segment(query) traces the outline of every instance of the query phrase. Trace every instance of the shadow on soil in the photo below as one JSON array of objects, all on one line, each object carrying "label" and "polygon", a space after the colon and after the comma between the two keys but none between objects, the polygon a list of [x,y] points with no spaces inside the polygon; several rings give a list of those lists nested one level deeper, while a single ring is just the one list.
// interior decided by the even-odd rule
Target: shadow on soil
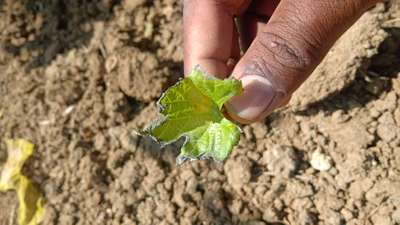
[{"label": "shadow on soil", "polygon": [[114,6],[119,4],[120,0],[105,1],[77,0],[43,0],[39,1],[33,0],[0,0],[1,14],[2,19],[6,20],[8,25],[5,27],[7,38],[6,40],[1,40],[4,48],[9,52],[16,56],[20,55],[23,51],[32,53],[33,57],[27,62],[26,66],[27,70],[49,64],[59,54],[74,48],[87,45],[93,35],[93,29],[89,22],[109,20],[112,16]]},{"label": "shadow on soil", "polygon": [[305,115],[314,115],[322,111],[330,114],[338,110],[348,111],[354,108],[359,108],[364,106],[368,103],[379,98],[383,94],[391,90],[392,88],[392,83],[391,79],[399,76],[400,68],[400,28],[386,28],[385,30],[389,33],[389,37],[380,45],[378,54],[369,59],[365,60],[364,66],[358,69],[356,79],[344,89],[331,95],[324,99],[315,103],[311,104],[304,110],[295,112],[296,114]]}]

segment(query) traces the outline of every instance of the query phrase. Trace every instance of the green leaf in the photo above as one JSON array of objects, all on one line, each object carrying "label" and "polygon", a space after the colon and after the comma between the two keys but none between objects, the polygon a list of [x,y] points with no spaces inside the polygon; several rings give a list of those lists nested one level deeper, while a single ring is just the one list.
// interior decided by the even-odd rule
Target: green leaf
[{"label": "green leaf", "polygon": [[195,67],[189,75],[190,79],[194,82],[195,86],[205,95],[212,99],[215,104],[221,109],[224,103],[234,96],[239,95],[242,91],[242,87],[241,82],[235,79],[230,79],[220,80],[213,77],[207,77],[206,80],[204,74],[199,67]]},{"label": "green leaf", "polygon": [[218,80],[212,77],[206,77],[199,68],[195,68],[188,77],[180,81],[163,94],[158,103],[160,109],[160,113],[164,116],[161,120],[151,125],[146,132],[153,137],[162,143],[167,144],[175,141],[181,137],[185,137],[186,139],[181,151],[178,161],[182,162],[188,159],[212,158],[218,161],[222,161],[228,157],[234,146],[238,142],[241,130],[238,126],[225,118],[221,111],[224,103],[234,96],[240,94],[242,90],[242,86],[240,81],[233,79]]},{"label": "green leaf", "polygon": [[189,140],[183,147],[181,150],[181,154],[179,159],[191,158],[190,159],[201,157],[208,158],[212,158],[218,161],[222,161],[228,157],[232,149],[239,139],[240,135],[240,130],[237,125],[228,120],[224,118],[219,122],[215,123],[211,122],[203,126],[197,128],[192,131],[187,133],[187,136]]}]

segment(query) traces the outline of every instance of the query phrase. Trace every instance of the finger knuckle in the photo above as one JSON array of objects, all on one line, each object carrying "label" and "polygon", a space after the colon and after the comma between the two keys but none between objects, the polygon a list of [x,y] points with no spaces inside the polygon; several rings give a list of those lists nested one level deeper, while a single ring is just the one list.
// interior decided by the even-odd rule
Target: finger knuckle
[{"label": "finger knuckle", "polygon": [[315,52],[318,52],[319,50],[318,44],[315,44],[313,40],[309,40],[305,37],[301,37],[297,38],[291,37],[289,40],[290,35],[286,36],[281,35],[278,33],[265,31],[259,41],[261,47],[263,52],[270,54],[275,61],[274,63],[285,69],[295,70],[293,72],[306,72],[318,58]]},{"label": "finger knuckle", "polygon": [[[276,89],[276,91],[281,93],[284,97],[294,92],[302,82],[303,82],[316,66],[321,56],[316,52],[321,52],[320,44],[315,41],[311,38],[304,40],[305,37],[301,37],[294,35],[284,35],[281,33],[272,30],[270,31],[263,31],[263,33],[257,37],[257,41],[255,47],[255,53],[251,56],[252,61],[248,63],[247,70],[245,73],[267,77]],[[278,27],[282,28],[282,24]]]}]

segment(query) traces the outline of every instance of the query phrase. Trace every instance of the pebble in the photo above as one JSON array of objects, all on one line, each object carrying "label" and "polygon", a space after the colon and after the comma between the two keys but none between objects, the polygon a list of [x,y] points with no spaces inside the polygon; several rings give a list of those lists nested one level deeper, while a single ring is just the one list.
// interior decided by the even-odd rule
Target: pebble
[{"label": "pebble", "polygon": [[310,163],[313,168],[319,171],[328,171],[332,166],[332,161],[331,157],[323,153],[322,152],[321,150],[317,150],[312,154],[311,158]]}]

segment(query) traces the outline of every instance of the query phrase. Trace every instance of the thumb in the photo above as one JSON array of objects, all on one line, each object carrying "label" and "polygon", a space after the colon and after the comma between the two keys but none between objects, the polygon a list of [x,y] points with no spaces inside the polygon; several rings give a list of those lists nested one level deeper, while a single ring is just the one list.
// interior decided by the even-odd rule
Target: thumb
[{"label": "thumb", "polygon": [[244,88],[242,95],[232,98],[226,105],[227,111],[232,118],[243,123],[248,123],[263,119],[275,109],[287,103],[293,93],[306,79],[321,61],[335,41],[370,7],[379,0],[344,0],[340,1],[322,0],[318,1],[312,0],[282,0],[267,24],[262,25],[249,49],[239,62],[233,71],[233,76],[242,81]]}]

